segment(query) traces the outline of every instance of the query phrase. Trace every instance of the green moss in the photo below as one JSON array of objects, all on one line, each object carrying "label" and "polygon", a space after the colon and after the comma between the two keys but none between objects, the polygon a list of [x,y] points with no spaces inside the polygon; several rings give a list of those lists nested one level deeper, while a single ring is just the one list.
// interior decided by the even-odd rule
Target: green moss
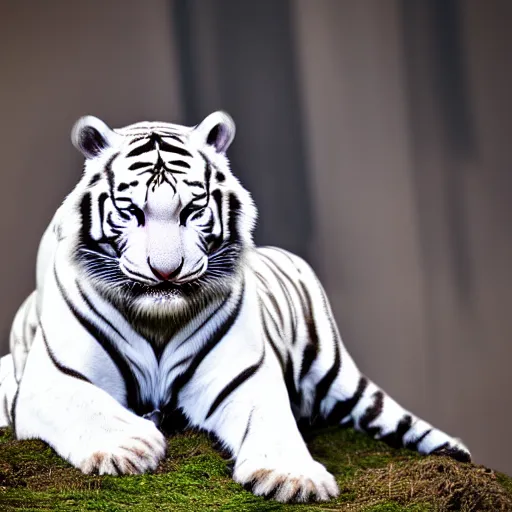
[{"label": "green moss", "polygon": [[442,457],[421,457],[410,451],[392,449],[352,430],[328,429],[308,443],[312,452],[337,478],[340,488],[340,496],[332,502],[284,505],[252,495],[231,479],[227,460],[213,448],[207,437],[201,433],[188,432],[169,439],[168,455],[154,474],[117,477],[88,476],[71,467],[41,441],[16,441],[8,430],[0,430],[0,510],[75,511],[171,511],[175,512],[238,511],[248,512],[287,511],[418,512],[447,510],[484,511],[512,510],[512,479],[473,464],[461,464]]}]

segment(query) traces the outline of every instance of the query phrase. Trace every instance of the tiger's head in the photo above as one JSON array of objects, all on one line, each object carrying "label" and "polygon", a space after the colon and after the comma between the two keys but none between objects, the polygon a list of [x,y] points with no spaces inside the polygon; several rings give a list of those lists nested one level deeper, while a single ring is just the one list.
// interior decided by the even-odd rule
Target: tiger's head
[{"label": "tiger's head", "polygon": [[199,304],[228,293],[233,281],[240,271],[240,262],[246,249],[253,246],[252,235],[257,212],[249,194],[231,173],[226,152],[234,137],[235,127],[233,120],[224,112],[214,112],[194,128],[158,122],[142,122],[119,129],[111,129],[102,121],[90,115],[79,119],[72,130],[72,141],[86,158],[79,208],[81,226],[75,260],[99,290],[118,306],[136,313],[157,316],[185,308],[192,302]]}]

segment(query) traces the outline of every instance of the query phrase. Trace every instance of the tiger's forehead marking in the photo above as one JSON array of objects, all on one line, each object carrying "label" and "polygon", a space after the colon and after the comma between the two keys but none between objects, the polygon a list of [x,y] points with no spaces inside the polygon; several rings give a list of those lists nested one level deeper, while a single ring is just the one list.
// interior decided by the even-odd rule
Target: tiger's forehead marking
[{"label": "tiger's forehead marking", "polygon": [[[169,128],[158,123],[146,123],[142,126],[138,124],[131,127],[128,134],[123,133],[124,139],[119,155],[121,164],[116,173],[116,184],[118,190],[132,194],[136,190],[131,185],[133,179],[145,185],[145,201],[149,191],[154,191],[163,184],[168,184],[176,194],[180,188],[180,193],[187,202],[203,195],[210,177],[206,161],[194,147],[186,143],[187,135],[182,133],[171,132],[162,128]],[[194,165],[192,161],[200,159],[201,165]],[[180,186],[180,181],[187,185],[187,187]],[[194,190],[189,190],[190,187],[198,187]]]},{"label": "tiger's forehead marking", "polygon": [[[184,157],[193,157],[197,156],[194,150],[189,143],[188,136],[193,129],[188,127],[157,122],[145,122],[114,130],[124,138],[121,151],[124,157],[128,158],[137,156],[154,151],[178,154],[179,158]],[[182,165],[190,168],[190,165],[182,161],[176,161],[177,165]]]}]

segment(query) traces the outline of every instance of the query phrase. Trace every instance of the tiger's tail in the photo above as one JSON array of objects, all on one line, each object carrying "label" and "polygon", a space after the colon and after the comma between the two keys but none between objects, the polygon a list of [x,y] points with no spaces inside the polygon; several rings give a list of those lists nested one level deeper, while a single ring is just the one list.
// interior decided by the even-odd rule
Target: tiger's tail
[{"label": "tiger's tail", "polygon": [[[324,401],[321,413],[328,423],[334,425],[351,425],[357,430],[364,432],[376,439],[382,440],[392,447],[412,449],[422,454],[430,454],[447,455],[462,462],[468,462],[472,459],[467,448],[459,439],[452,437],[405,409],[367,377],[358,372],[358,378],[351,379],[333,383],[331,391]],[[355,383],[355,388],[350,391],[346,389],[347,382]]]}]

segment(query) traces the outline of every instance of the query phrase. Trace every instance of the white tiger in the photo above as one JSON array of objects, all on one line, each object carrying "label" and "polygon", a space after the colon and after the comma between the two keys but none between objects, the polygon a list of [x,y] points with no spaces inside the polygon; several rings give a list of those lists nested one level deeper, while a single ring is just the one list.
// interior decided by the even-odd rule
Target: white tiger
[{"label": "white tiger", "polygon": [[271,496],[280,501],[326,500],[339,494],[335,478],[319,463],[313,460],[299,432],[297,421],[349,424],[395,446],[407,446],[423,453],[446,454],[463,461],[471,460],[465,445],[409,413],[360,373],[342,343],[324,291],[310,267],[298,257],[277,248],[256,248],[251,239],[257,213],[251,198],[231,172],[225,153],[236,132],[230,116],[217,111],[195,127],[145,121],[114,131],[96,117],[83,117],[74,127],[72,140],[86,157],[84,175],[56,213],[41,242],[37,263],[37,286],[16,315],[10,339],[11,353],[0,360],[0,425],[11,425],[18,439],[39,438],[51,445],[61,456],[86,473],[131,474],[154,470],[165,454],[165,435],[185,424],[214,434],[234,458],[233,480],[252,486],[254,494]]}]

